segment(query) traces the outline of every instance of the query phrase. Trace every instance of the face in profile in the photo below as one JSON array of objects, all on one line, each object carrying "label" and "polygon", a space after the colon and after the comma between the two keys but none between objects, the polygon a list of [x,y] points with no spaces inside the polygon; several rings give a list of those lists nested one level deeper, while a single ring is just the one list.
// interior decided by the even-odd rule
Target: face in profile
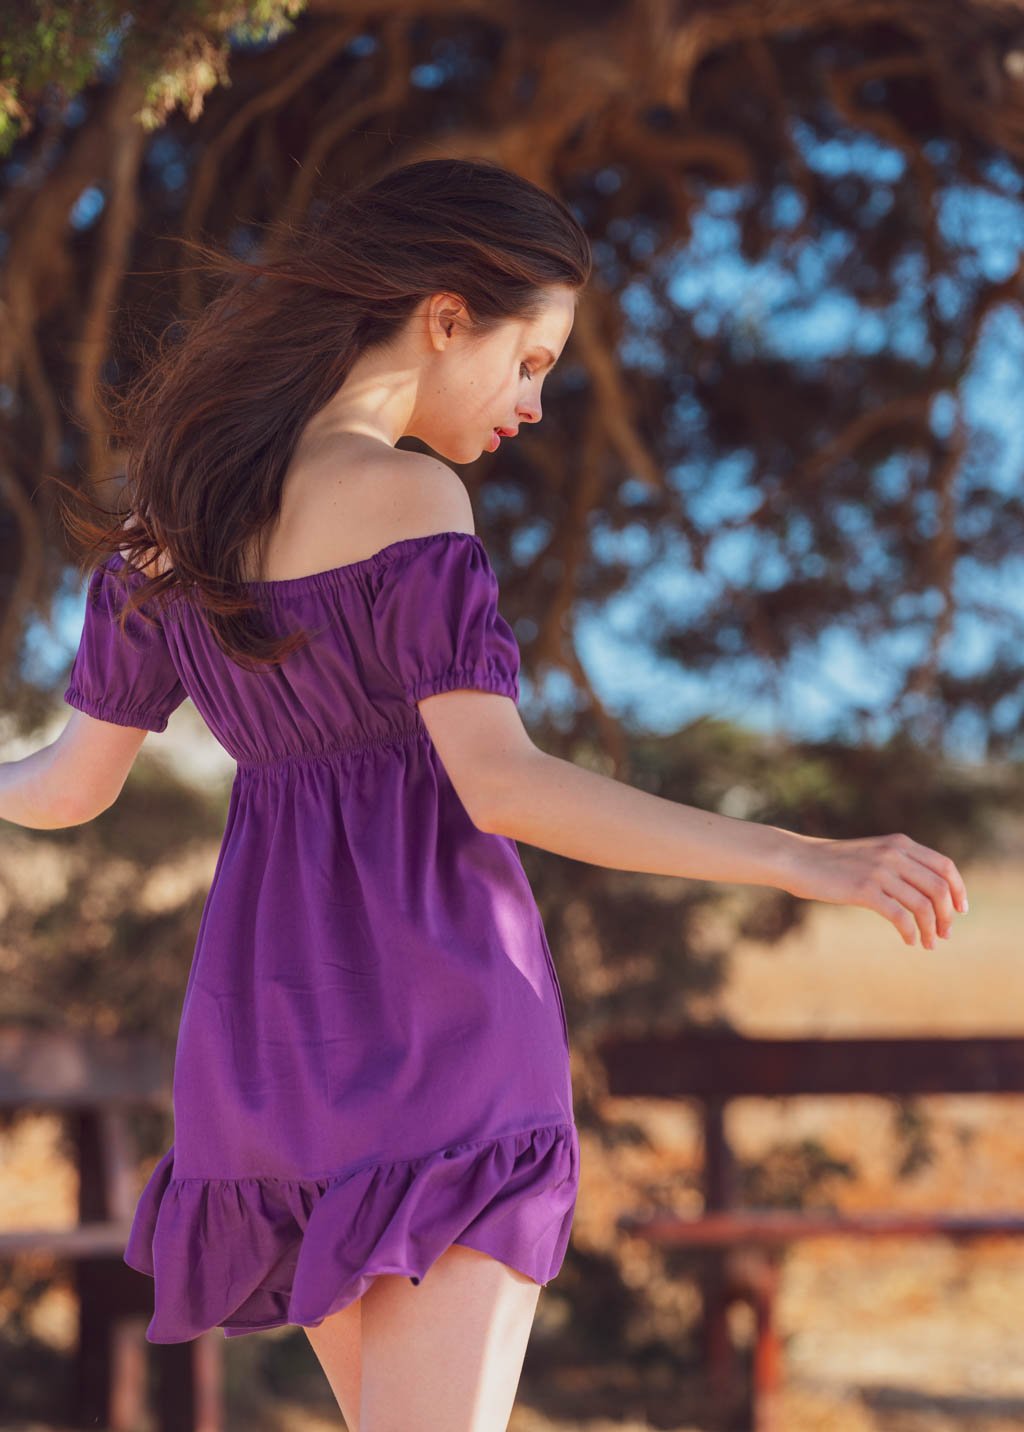
[{"label": "face in profile", "polygon": [[540,421],[543,415],[541,397],[544,378],[561,356],[575,318],[576,290],[564,285],[549,286],[543,310],[532,320],[507,319],[484,337],[473,336],[464,307],[453,294],[435,295],[423,309],[428,343],[416,409],[407,432],[428,444],[438,455],[456,463],[471,463],[484,451],[497,452],[501,441],[510,441],[523,423]]}]

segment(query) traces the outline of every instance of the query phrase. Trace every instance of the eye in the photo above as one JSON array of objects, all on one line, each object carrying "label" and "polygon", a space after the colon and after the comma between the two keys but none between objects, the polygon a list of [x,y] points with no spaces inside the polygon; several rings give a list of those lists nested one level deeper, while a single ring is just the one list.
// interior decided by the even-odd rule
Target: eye
[{"label": "eye", "polygon": [[525,368],[527,376],[532,382],[532,374],[527,364],[525,362],[520,364],[520,370],[521,374]]}]

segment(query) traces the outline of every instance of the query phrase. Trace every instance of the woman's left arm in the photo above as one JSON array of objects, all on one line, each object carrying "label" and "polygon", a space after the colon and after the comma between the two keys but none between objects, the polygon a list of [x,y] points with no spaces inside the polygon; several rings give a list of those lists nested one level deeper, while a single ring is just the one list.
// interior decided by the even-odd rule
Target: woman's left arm
[{"label": "woman's left arm", "polygon": [[0,819],[33,829],[57,829],[86,823],[114,804],[149,730],[105,721],[76,710],[56,741],[18,760],[0,763]]}]

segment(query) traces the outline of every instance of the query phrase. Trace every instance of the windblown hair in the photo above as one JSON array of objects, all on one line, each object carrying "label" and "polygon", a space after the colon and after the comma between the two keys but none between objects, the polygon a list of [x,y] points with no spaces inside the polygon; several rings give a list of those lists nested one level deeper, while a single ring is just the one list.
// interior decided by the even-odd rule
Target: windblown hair
[{"label": "windblown hair", "polygon": [[[489,160],[449,158],[412,162],[330,198],[300,225],[273,222],[264,257],[242,257],[193,240],[179,240],[205,260],[197,268],[222,276],[226,283],[197,316],[175,322],[175,338],[161,337],[154,361],[144,365],[122,392],[104,382],[98,395],[114,438],[128,455],[115,513],[70,488],[101,520],[63,513],[96,560],[84,570],[121,551],[128,570],[151,578],[125,589],[124,613],[154,598],[161,608],[184,588],[197,601],[220,648],[247,670],[279,662],[308,639],[305,630],[275,637],[264,629],[243,577],[245,552],[262,549],[264,531],[279,512],[283,480],[301,431],[339,388],[360,353],[393,341],[422,300],[437,292],[452,292],[465,303],[474,333],[483,337],[506,319],[530,320],[540,313],[549,284],[582,289],[591,275],[592,254],[586,233],[566,204],[540,187]],[[147,574],[160,556],[165,570]]]}]

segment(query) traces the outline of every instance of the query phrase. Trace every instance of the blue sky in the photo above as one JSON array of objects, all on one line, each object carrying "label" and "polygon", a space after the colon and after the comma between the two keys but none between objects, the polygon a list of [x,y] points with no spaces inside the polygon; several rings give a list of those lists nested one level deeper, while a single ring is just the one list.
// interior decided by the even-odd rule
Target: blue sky
[{"label": "blue sky", "polygon": [[[712,675],[690,676],[675,663],[652,660],[645,651],[641,635],[649,612],[662,606],[697,614],[719,589],[718,577],[736,585],[757,568],[762,579],[771,556],[758,547],[762,540],[751,530],[728,530],[710,544],[706,577],[688,567],[684,554],[656,559],[651,534],[640,520],[634,529],[594,536],[595,549],[607,559],[635,562],[638,575],[629,590],[578,622],[581,657],[603,702],[616,714],[628,715],[652,730],[668,731],[703,714],[713,714],[771,731],[816,738],[834,729],[838,708],[853,702],[872,707],[871,733],[881,741],[893,730],[886,712],[904,666],[919,653],[928,633],[900,623],[897,610],[891,631],[867,648],[852,631],[835,625],[814,648],[796,651],[775,693],[764,692],[765,672],[760,661],[722,663]],[[1024,467],[1024,426],[1019,418],[1024,367],[1024,318],[1017,306],[1005,305],[991,312],[959,394],[972,436],[989,433],[996,457],[986,473],[989,483],[1003,491],[1020,484]],[[958,564],[956,589],[989,606],[986,620],[964,611],[957,616],[944,650],[943,665],[959,675],[987,668],[1000,636],[1024,635],[1024,554],[995,571],[965,557]],[[691,513],[700,526],[713,533],[716,520],[736,520],[755,505],[755,494],[747,478],[753,466],[750,453],[739,452],[716,460],[714,471],[701,474],[697,499],[693,482],[686,482]],[[814,305],[791,328],[794,344],[823,353],[831,335],[838,351],[846,346],[848,329],[836,334],[834,305],[826,293],[820,307],[821,325]],[[950,753],[968,761],[982,758],[982,731],[965,715],[950,734]],[[937,431],[949,426],[942,395],[933,402],[932,421]],[[1011,698],[1003,716],[1007,729],[1020,725],[1020,702]],[[787,319],[776,329],[781,352]],[[898,482],[900,463],[892,459],[892,482]],[[668,480],[681,481],[686,474],[675,470]]]},{"label": "blue sky", "polygon": [[[917,601],[908,593],[887,634],[866,646],[852,627],[837,623],[815,644],[796,651],[776,681],[757,659],[722,662],[710,676],[689,674],[675,662],[652,659],[642,634],[652,615],[665,610],[696,617],[725,582],[741,586],[756,571],[759,582],[771,581],[773,555],[753,529],[715,531],[717,525],[738,521],[758,503],[755,454],[743,450],[717,455],[708,471],[685,462],[667,475],[687,493],[687,511],[712,538],[705,577],[691,568],[683,551],[659,559],[642,517],[632,530],[594,534],[597,553],[636,564],[637,576],[630,588],[578,622],[581,657],[600,697],[613,713],[665,733],[707,714],[785,735],[820,739],[834,732],[840,713],[855,704],[870,711],[864,727],[875,740],[884,740],[894,730],[889,710],[904,667],[927,647],[927,594]],[[922,309],[924,266],[918,255],[909,255],[894,302],[866,309],[847,293],[828,286],[829,266],[844,257],[855,238],[839,233],[790,251],[779,246],[755,264],[740,255],[736,214],[744,201],[741,190],[712,190],[667,288],[673,301],[709,339],[728,326],[734,350],[745,331],[753,350],[803,365],[853,352],[889,352],[925,362],[931,353]],[[1019,491],[1024,470],[1024,425],[1020,420],[1024,356],[1024,316],[1018,304],[1003,304],[990,312],[958,392],[937,394],[929,418],[938,437],[950,432],[956,396],[971,436],[964,469],[972,469],[972,447],[984,452],[984,483],[1001,492]],[[960,271],[996,282],[1015,272],[1024,238],[1023,177],[1007,163],[997,160],[988,171],[1004,194],[964,185],[940,192],[937,216],[941,237],[960,252]],[[962,676],[986,669],[1001,638],[1021,646],[1024,635],[1024,560],[1024,554],[991,571],[967,556],[958,563],[955,590],[967,605],[987,607],[983,617],[965,610],[956,617],[941,656],[945,669]],[[890,187],[904,176],[906,157],[869,136],[820,141],[797,119],[793,133],[809,166],[835,178],[854,172],[872,178],[871,207],[883,215],[892,203]],[[627,297],[643,333],[634,344],[633,362],[658,365],[657,326],[664,321],[637,292]],[[947,732],[949,754],[969,762],[984,757],[983,729],[967,712]],[[800,219],[804,201],[797,190],[782,185],[773,198],[780,235]],[[955,321],[963,296],[948,278],[937,284],[936,299],[943,316]],[[1021,731],[1021,698],[1008,696],[994,714],[1000,730]],[[895,455],[878,476],[897,487],[903,482],[903,459]],[[684,420],[700,423],[700,406],[694,402]],[[938,161],[945,146],[936,140],[928,151]],[[653,337],[642,330],[647,317],[655,318]],[[836,512],[836,521],[853,520],[855,513]]]}]

